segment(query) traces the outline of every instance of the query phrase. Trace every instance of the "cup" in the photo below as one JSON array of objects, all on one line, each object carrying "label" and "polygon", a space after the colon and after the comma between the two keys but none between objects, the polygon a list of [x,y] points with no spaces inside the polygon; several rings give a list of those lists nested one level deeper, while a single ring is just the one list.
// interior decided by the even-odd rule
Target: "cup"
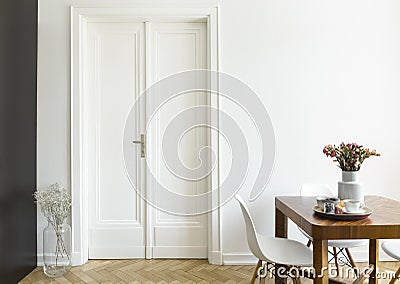
[{"label": "cup", "polygon": [[324,213],[335,213],[335,203],[331,201],[326,200],[324,203]]},{"label": "cup", "polygon": [[340,199],[336,197],[330,197],[328,198],[324,201],[329,202],[335,203],[333,204],[336,205],[340,203]]},{"label": "cup", "polygon": [[344,205],[346,209],[347,212],[352,213],[350,212],[355,212],[359,211],[362,204],[362,202],[358,200],[350,199],[346,199],[348,200],[344,200]]},{"label": "cup", "polygon": [[317,196],[316,198],[317,206],[322,210],[324,210],[324,202],[330,197],[324,196]]}]

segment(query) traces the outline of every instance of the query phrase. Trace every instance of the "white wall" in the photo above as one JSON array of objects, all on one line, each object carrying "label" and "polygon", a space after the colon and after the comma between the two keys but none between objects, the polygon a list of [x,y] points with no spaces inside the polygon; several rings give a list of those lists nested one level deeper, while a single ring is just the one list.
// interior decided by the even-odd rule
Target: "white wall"
[{"label": "white wall", "polygon": [[[400,176],[397,172],[397,162],[400,158],[400,153],[397,148],[400,143],[400,112],[396,111],[400,103],[400,1],[356,1],[298,0],[250,1],[229,0],[219,2],[221,9],[221,70],[240,78],[258,93],[268,109],[274,123],[277,147],[275,169],[267,189],[259,200],[252,204],[251,209],[257,215],[256,226],[262,232],[273,235],[274,221],[274,195],[297,194],[301,183],[311,181],[327,183],[334,187],[341,174],[331,161],[322,155],[323,145],[345,141],[355,141],[378,149],[383,157],[367,160],[360,174],[367,194],[379,194],[400,199]],[[162,3],[166,5],[179,2],[164,1],[76,0],[39,0],[38,114],[38,187],[43,187],[57,180],[70,187],[70,54],[69,5],[74,4],[89,6],[146,3]],[[245,240],[244,229],[237,205],[232,201],[222,209],[222,239],[223,251],[226,262],[245,262],[249,260],[249,252]],[[46,221],[39,214],[38,225],[38,254],[42,247],[41,232]],[[292,226],[289,230],[290,237],[302,238]],[[218,3],[206,1],[191,1],[190,3]],[[357,257],[366,256],[365,252],[356,253]],[[189,5],[187,1],[182,1],[182,6]]]}]

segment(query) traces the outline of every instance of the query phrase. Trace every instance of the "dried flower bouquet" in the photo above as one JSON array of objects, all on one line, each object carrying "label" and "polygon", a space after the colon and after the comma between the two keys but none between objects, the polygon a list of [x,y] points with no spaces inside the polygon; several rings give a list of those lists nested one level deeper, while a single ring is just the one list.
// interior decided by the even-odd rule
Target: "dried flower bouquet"
[{"label": "dried flower bouquet", "polygon": [[34,197],[36,201],[40,206],[42,214],[46,217],[49,223],[53,228],[56,234],[57,240],[55,251],[56,259],[56,263],[59,257],[66,257],[70,260],[70,256],[65,246],[64,241],[62,237],[62,225],[65,219],[69,216],[71,208],[71,198],[69,194],[66,189],[62,187],[59,183],[55,183],[50,186],[49,190],[38,190],[34,193]]}]

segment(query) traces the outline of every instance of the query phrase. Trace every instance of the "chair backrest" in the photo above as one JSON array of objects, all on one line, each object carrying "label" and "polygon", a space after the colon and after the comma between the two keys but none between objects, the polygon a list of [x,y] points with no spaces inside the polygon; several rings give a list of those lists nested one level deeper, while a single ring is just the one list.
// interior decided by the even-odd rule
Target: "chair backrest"
[{"label": "chair backrest", "polygon": [[236,195],[235,197],[236,199],[239,203],[244,219],[246,227],[246,232],[248,245],[251,251],[258,259],[262,259],[265,258],[259,246],[257,235],[255,228],[254,223],[251,217],[246,203],[240,195]]},{"label": "chair backrest", "polygon": [[394,258],[400,261],[400,239],[395,239],[397,240],[390,240],[382,242],[381,247],[385,253]]},{"label": "chair backrest", "polygon": [[334,195],[332,190],[329,185],[325,184],[311,183],[305,183],[301,185],[300,194],[302,196],[332,196]]}]

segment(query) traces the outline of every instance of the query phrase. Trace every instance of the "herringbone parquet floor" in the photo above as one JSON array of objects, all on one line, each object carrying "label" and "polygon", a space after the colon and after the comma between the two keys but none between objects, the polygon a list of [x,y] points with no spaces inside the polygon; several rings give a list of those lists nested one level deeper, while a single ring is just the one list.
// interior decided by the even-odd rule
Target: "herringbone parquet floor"
[{"label": "herringbone parquet floor", "polygon": [[[92,260],[82,266],[72,267],[70,271],[64,277],[53,279],[49,279],[44,275],[41,267],[37,268],[19,283],[21,284],[64,283],[96,283],[113,284],[136,283],[205,283],[249,283],[255,266],[221,266],[208,264],[207,260],[141,260]],[[384,262],[380,264],[379,271],[396,271],[400,262]],[[313,283],[306,278],[302,283],[307,284]],[[380,284],[388,283],[390,280],[379,280]],[[273,279],[267,279],[266,283],[270,284],[274,283]],[[351,279],[345,282],[352,283]]]}]

